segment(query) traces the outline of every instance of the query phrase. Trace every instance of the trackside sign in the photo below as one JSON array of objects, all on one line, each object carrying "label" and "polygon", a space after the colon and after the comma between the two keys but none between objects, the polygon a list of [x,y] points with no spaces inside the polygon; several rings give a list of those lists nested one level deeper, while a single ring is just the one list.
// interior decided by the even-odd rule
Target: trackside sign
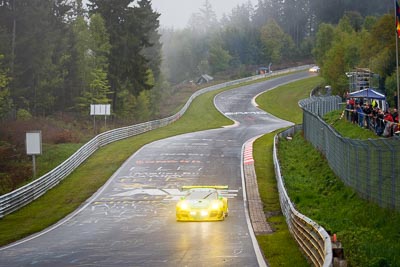
[{"label": "trackside sign", "polygon": [[42,153],[42,142],[41,131],[29,131],[31,132],[26,132],[26,151],[27,155],[41,155]]}]

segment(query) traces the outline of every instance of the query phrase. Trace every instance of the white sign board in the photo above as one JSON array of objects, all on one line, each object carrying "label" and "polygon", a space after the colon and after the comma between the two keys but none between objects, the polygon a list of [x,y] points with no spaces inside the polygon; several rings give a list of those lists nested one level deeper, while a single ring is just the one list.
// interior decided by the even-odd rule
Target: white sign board
[{"label": "white sign board", "polygon": [[26,149],[27,155],[38,155],[42,154],[42,144],[41,131],[33,131],[29,132],[26,132]]},{"label": "white sign board", "polygon": [[91,115],[110,115],[110,104],[91,104],[90,116]]}]

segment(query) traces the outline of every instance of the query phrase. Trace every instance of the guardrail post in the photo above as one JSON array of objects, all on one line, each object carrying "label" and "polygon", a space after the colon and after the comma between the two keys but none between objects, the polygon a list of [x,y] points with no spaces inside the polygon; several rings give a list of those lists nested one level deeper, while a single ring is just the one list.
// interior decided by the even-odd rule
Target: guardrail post
[{"label": "guardrail post", "polygon": [[347,267],[347,262],[345,259],[344,250],[341,242],[337,240],[336,235],[337,234],[334,234],[331,241],[332,245],[333,266],[334,267]]}]

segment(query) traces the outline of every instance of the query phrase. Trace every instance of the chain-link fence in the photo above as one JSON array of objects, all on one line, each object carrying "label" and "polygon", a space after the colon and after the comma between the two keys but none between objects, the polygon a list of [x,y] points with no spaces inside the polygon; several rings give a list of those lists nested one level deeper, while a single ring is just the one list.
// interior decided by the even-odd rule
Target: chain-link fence
[{"label": "chain-link fence", "polygon": [[320,151],[324,154],[331,168],[340,179],[346,184],[358,192],[363,198],[375,202],[381,206],[390,208],[400,210],[400,139],[397,137],[362,140],[345,138],[340,135],[329,125],[321,118],[325,113],[335,110],[341,109],[341,98],[332,96],[330,97],[313,97],[300,101],[299,104],[303,110],[303,125],[304,137],[316,147]]}]

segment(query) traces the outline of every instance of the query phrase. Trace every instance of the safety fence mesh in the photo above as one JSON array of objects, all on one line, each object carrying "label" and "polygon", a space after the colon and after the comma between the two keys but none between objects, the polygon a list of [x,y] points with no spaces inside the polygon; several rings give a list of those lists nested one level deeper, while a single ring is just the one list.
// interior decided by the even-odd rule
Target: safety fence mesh
[{"label": "safety fence mesh", "polygon": [[326,158],[331,168],[338,177],[347,185],[353,188],[361,197],[374,202],[383,207],[391,208],[396,210],[400,210],[400,138],[396,137],[363,140],[351,139],[343,137],[336,132],[332,127],[325,122],[322,118],[327,112],[344,108],[340,97],[334,96],[328,97],[312,97],[298,102],[303,111],[303,130],[305,139],[312,143],[314,147],[320,151]]}]

